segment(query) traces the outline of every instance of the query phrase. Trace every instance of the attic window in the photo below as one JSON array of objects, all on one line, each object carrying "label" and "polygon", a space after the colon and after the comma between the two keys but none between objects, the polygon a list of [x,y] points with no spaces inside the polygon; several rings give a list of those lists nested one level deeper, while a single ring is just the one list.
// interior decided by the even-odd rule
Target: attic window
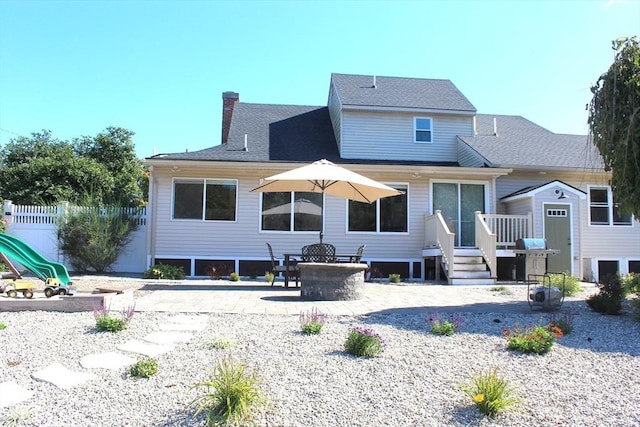
[{"label": "attic window", "polygon": [[432,143],[432,119],[428,117],[414,117],[414,142],[419,143]]}]

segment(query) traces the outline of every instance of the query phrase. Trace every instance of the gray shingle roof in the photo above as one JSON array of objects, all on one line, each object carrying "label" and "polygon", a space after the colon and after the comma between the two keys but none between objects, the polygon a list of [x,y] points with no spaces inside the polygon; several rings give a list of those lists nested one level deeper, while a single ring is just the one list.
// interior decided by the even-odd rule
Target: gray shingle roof
[{"label": "gray shingle roof", "polygon": [[[259,162],[278,161],[313,161],[323,158],[334,161],[339,158],[337,147],[327,107],[259,104],[244,103],[238,102],[235,106],[230,127],[228,143],[197,151],[162,155],[154,157],[166,160],[205,160]],[[244,139],[247,134],[247,151],[244,151]]]},{"label": "gray shingle roof", "polygon": [[[576,168],[599,169],[603,167],[602,159],[597,150],[586,135],[578,135],[556,134],[520,116],[492,115],[476,115],[476,123],[477,135],[473,137],[460,137],[460,139],[485,158],[491,167],[499,167]],[[494,133],[494,117],[497,124],[497,137]]]},{"label": "gray shingle roof", "polygon": [[376,86],[373,87],[374,76],[338,74],[333,73],[331,79],[343,106],[354,106],[391,107],[413,109],[425,109],[476,112],[475,108],[471,103],[457,88],[450,80],[407,78],[375,76]]}]

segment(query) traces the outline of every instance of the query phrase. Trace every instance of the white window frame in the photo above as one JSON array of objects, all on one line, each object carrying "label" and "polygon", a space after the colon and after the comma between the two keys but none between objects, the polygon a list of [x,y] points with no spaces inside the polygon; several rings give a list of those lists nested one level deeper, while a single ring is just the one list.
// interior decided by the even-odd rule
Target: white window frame
[{"label": "white window frame", "polygon": [[[602,186],[594,185],[588,187],[588,194],[589,222],[589,226],[600,227],[632,227],[634,222],[634,216],[630,214],[630,219],[629,223],[615,223],[614,218],[614,207],[616,205],[613,199],[613,194],[610,186]],[[605,204],[597,205],[593,205],[591,199],[591,190],[607,190],[607,202],[606,206],[608,213],[608,223],[606,224],[592,223],[591,211],[592,207],[605,207]]]},{"label": "white window frame", "polygon": [[[323,213],[321,220],[321,230],[294,230],[294,217],[295,213],[291,210],[292,219],[289,230],[266,230],[262,228],[263,197],[264,193],[260,192],[260,201],[258,215],[258,232],[261,233],[286,234],[294,234],[298,235],[303,234],[316,235],[324,229],[325,223],[325,208],[326,198],[324,194],[322,195]],[[283,193],[290,193],[290,198],[292,205],[295,200],[294,193],[304,193],[304,191],[283,191]]]},{"label": "white window frame", "polygon": [[405,188],[407,216],[407,231],[403,232],[385,231],[381,231],[380,222],[380,204],[381,198],[372,203],[374,203],[376,207],[376,231],[353,231],[349,230],[349,200],[345,200],[345,234],[356,234],[360,235],[365,234],[376,235],[380,234],[387,235],[406,235],[410,234],[411,215],[410,196],[409,198],[410,186],[408,182],[397,182],[391,183],[385,182],[384,184],[393,188],[401,187]]},{"label": "white window frame", "polygon": [[[433,126],[433,118],[425,116],[415,116],[413,120],[413,139],[415,143],[425,144],[429,144],[433,143],[434,139]],[[429,141],[422,141],[417,139],[417,131],[430,131],[430,136]],[[429,129],[418,127],[418,120],[422,120],[421,119],[425,120],[429,120],[430,125]]]},{"label": "white window frame", "polygon": [[[238,221],[238,200],[239,184],[237,179],[225,178],[206,178],[184,177],[172,177],[171,196],[171,200],[170,221],[211,222],[234,223]],[[205,219],[206,211],[206,188],[208,182],[215,182],[213,181],[224,182],[233,182],[235,185],[235,204],[234,209],[235,211],[234,220],[215,219]],[[191,182],[196,183],[201,182],[203,186],[203,193],[202,216],[200,219],[194,218],[177,218],[174,216],[175,212],[175,186],[176,182],[181,183]]]}]

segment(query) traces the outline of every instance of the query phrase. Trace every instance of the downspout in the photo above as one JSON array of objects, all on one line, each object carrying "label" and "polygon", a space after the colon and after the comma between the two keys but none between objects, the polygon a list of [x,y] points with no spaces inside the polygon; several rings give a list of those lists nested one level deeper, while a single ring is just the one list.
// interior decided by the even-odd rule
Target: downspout
[{"label": "downspout", "polygon": [[155,210],[156,190],[154,171],[154,167],[152,165],[148,167],[149,171],[149,198],[147,206],[146,215],[147,224],[146,245],[147,260],[145,270],[151,266],[153,261],[155,258],[155,242],[156,220]]}]

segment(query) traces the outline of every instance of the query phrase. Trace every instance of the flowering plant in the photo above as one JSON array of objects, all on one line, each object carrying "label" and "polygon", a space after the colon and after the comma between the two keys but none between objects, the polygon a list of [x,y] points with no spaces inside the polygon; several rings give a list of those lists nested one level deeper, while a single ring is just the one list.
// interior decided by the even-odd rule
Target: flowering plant
[{"label": "flowering plant", "polygon": [[442,320],[437,312],[425,315],[425,320],[429,323],[431,332],[438,335],[442,335],[449,336],[454,334],[462,325],[464,321],[464,316],[460,313],[455,313],[450,316],[450,320]]},{"label": "flowering plant", "polygon": [[314,307],[309,311],[300,313],[300,318],[301,329],[304,334],[319,334],[327,318],[326,314],[319,311]]},{"label": "flowering plant", "polygon": [[352,355],[359,357],[374,357],[380,354],[384,349],[385,343],[381,336],[372,329],[361,327],[355,327],[350,330],[345,343],[345,350]]},{"label": "flowering plant", "polygon": [[560,339],[563,335],[567,335],[571,333],[573,329],[574,314],[566,312],[561,316],[554,314],[549,315],[549,321],[548,325],[551,332],[555,332],[550,329],[555,328],[559,328],[561,332],[561,336],[555,336]]},{"label": "flowering plant", "polygon": [[507,341],[507,348],[511,350],[518,350],[524,353],[544,354],[550,351],[556,339],[562,337],[562,330],[556,326],[531,326],[521,327],[517,324],[512,328],[503,328],[503,335]]}]

